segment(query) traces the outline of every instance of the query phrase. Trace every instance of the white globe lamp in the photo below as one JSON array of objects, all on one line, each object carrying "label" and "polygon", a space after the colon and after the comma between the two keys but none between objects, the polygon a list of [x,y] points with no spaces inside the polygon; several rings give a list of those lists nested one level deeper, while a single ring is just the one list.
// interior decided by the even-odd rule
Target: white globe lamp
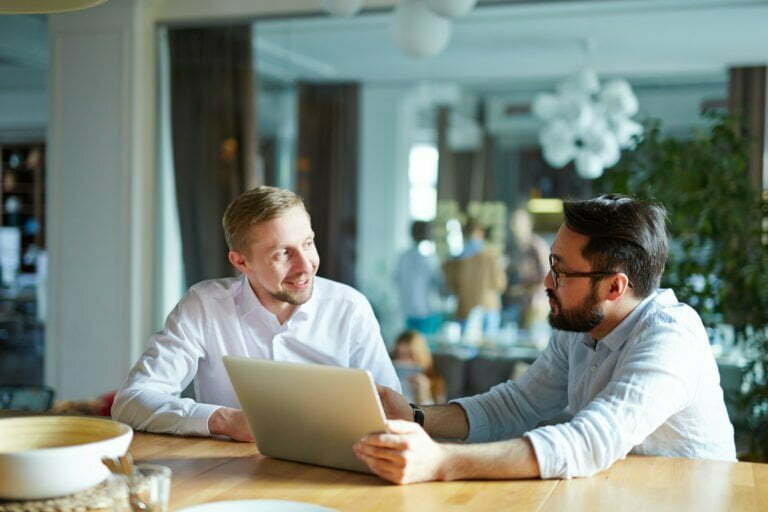
[{"label": "white globe lamp", "polygon": [[395,7],[392,27],[394,40],[397,46],[407,55],[418,58],[424,58],[436,55],[443,51],[447,45],[451,34],[451,22],[447,19],[436,14],[421,0],[403,0]]}]

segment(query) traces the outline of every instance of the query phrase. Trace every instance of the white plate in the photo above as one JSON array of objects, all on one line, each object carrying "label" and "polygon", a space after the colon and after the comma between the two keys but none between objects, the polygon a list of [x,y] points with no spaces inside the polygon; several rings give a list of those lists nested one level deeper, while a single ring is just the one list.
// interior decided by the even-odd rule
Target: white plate
[{"label": "white plate", "polygon": [[336,512],[335,509],[326,508],[316,504],[282,500],[265,500],[257,499],[255,500],[235,500],[211,502],[180,509],[176,512]]}]

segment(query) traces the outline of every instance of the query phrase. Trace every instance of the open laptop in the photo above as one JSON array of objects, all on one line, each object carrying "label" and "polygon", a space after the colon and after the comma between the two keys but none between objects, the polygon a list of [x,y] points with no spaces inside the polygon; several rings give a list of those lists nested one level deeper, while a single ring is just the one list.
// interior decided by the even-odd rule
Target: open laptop
[{"label": "open laptop", "polygon": [[291,363],[225,356],[224,363],[242,408],[246,415],[260,452],[271,457],[367,473],[371,472],[366,465],[355,456],[351,446],[367,433],[386,431],[385,415],[374,383],[369,373],[363,370],[320,365]]}]

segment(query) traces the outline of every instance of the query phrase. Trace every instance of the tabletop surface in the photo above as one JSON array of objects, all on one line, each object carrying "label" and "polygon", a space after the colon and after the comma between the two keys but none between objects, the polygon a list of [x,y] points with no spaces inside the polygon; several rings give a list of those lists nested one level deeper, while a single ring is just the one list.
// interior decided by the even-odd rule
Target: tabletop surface
[{"label": "tabletop surface", "polygon": [[768,464],[734,463],[655,457],[628,457],[604,472],[589,478],[566,480],[482,481],[438,482],[400,486],[389,484],[374,476],[279,460],[259,455],[256,445],[211,439],[167,436],[136,433],[130,450],[137,461],[163,464],[172,468],[171,510],[211,501],[253,499],[279,499],[312,503],[343,511],[414,511],[423,512],[435,510],[576,511],[608,510],[612,511],[768,511]]}]

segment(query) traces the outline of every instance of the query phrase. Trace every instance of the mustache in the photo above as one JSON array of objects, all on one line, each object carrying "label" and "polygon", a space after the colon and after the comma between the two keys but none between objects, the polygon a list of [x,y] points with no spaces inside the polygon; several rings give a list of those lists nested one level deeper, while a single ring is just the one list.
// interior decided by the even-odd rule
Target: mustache
[{"label": "mustache", "polygon": [[561,303],[555,293],[553,289],[547,288],[545,289],[546,293],[549,299],[553,302],[554,302],[557,307],[557,308],[562,309],[562,307]]}]

